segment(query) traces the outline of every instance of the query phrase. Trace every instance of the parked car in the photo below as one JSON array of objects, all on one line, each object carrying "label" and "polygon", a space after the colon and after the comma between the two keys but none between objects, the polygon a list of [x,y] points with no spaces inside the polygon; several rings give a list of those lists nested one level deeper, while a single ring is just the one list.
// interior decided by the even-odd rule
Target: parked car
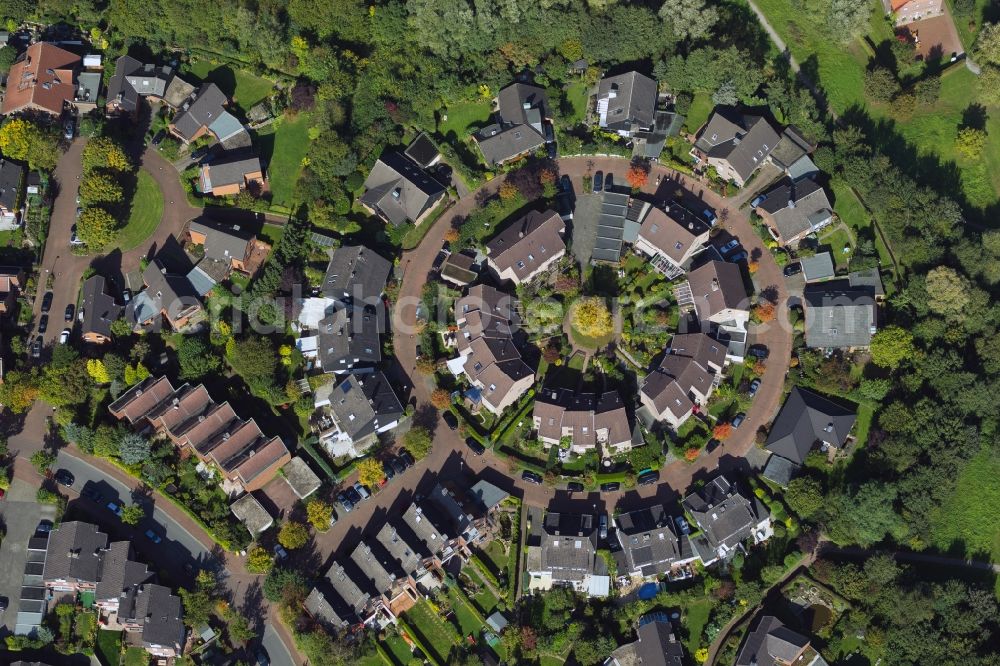
[{"label": "parked car", "polygon": [[727,260],[732,263],[739,263],[748,259],[748,255],[746,251],[741,251],[729,257]]},{"label": "parked car", "polygon": [[73,321],[75,310],[75,304],[68,304],[65,310],[64,317],[64,321],[69,322]]},{"label": "parked car", "polygon": [[43,338],[40,334],[33,343],[31,353],[34,358],[40,358],[43,345]]},{"label": "parked car", "polygon": [[607,539],[608,533],[608,520],[606,514],[602,513],[599,519],[599,535],[601,539]]},{"label": "parked car", "polygon": [[255,654],[256,663],[255,666],[270,666],[270,663],[268,655],[265,649],[261,645],[257,650]]},{"label": "parked car", "polygon": [[676,516],[674,520],[678,530],[680,534],[689,535],[691,531],[691,527],[687,521],[683,516]]},{"label": "parked car", "polygon": [[415,460],[411,454],[406,449],[402,449],[398,454],[398,458],[402,461],[406,468],[412,467],[415,463]]},{"label": "parked car", "polygon": [[144,534],[147,538],[155,544],[159,544],[162,542],[162,538],[151,529],[147,529]]},{"label": "parked car", "polygon": [[338,518],[335,512],[331,508],[331,515],[329,524],[331,527],[335,525],[338,519]]},{"label": "parked car", "polygon": [[451,430],[457,430],[459,424],[456,416],[450,411],[443,411],[442,414],[442,418]]},{"label": "parked car", "polygon": [[466,444],[473,454],[477,456],[481,455],[485,452],[485,448],[479,441],[469,436],[466,440]]},{"label": "parked car", "polygon": [[382,464],[383,473],[387,481],[392,479],[397,475],[390,461],[385,459]]},{"label": "parked car", "polygon": [[407,468],[407,465],[398,457],[393,457],[390,461],[392,467],[396,474],[399,475],[403,474]]},{"label": "parked car", "polygon": [[38,329],[38,334],[44,334],[47,329],[49,317],[47,314],[42,314],[39,320]]},{"label": "parked car", "polygon": [[280,561],[286,559],[288,555],[287,551],[279,544],[274,545],[274,551],[276,559]]},{"label": "parked car", "polygon": [[356,482],[353,486],[364,501],[370,497],[371,497],[371,493],[367,487],[359,482]]},{"label": "parked car", "polygon": [[64,124],[64,138],[67,140],[71,140],[74,138],[75,130],[74,122],[71,120],[67,120]]},{"label": "parked car", "polygon": [[71,235],[70,244],[74,246],[84,245],[83,241],[78,238],[77,231],[77,227],[74,223],[71,228]]},{"label": "parked car", "polygon": [[731,424],[734,429],[738,428],[744,421],[746,417],[744,413],[739,413],[732,419]]},{"label": "parked car", "polygon": [[754,397],[756,393],[759,389],[761,385],[761,381],[759,378],[755,378],[749,385],[748,394],[749,397]]},{"label": "parked car", "polygon": [[598,169],[595,173],[593,177],[593,192],[599,192],[603,190],[604,182],[604,176],[602,171]]},{"label": "parked car", "polygon": [[350,500],[344,492],[342,492],[337,495],[337,499],[340,503],[345,512],[345,513],[349,513],[354,507],[354,503]]},{"label": "parked car", "polygon": [[560,178],[558,182],[558,187],[561,192],[566,193],[571,193],[573,189],[571,181],[568,175],[564,173]]},{"label": "parked car", "polygon": [[522,473],[522,480],[530,483],[539,485],[543,483],[543,479],[542,476],[536,473],[529,470],[524,470]]},{"label": "parked car", "polygon": [[735,250],[740,244],[738,239],[733,238],[729,241],[719,248],[719,252],[724,255],[729,252]]},{"label": "parked car", "polygon": [[567,491],[571,492],[582,492],[586,489],[583,484],[579,482],[567,482]]},{"label": "parked car", "polygon": [[76,211],[76,217],[78,218],[82,215],[83,211],[83,209],[82,207],[78,207]]},{"label": "parked car", "polygon": [[151,145],[156,146],[160,144],[166,135],[164,130],[161,130],[155,134],[151,141]]},{"label": "parked car", "polygon": [[0,612],[2,612],[6,610],[8,606],[8,599],[5,597],[0,597]]},{"label": "parked car", "polygon": [[752,208],[756,208],[766,199],[766,195],[762,194],[756,197],[751,201],[750,206]]},{"label": "parked car", "polygon": [[708,453],[710,453],[720,446],[721,443],[719,439],[711,438],[706,445],[705,450]]},{"label": "parked car", "polygon": [[110,502],[106,504],[106,508],[120,518],[122,513],[122,506],[114,502]]},{"label": "parked car", "polygon": [[66,469],[60,469],[55,472],[53,479],[59,484],[68,487],[72,487],[75,481],[74,475]]},{"label": "parked car", "polygon": [[613,175],[612,173],[608,173],[605,178],[604,191],[611,191],[614,186]]},{"label": "parked car", "polygon": [[442,249],[438,252],[432,265],[432,270],[438,271],[441,267],[445,260],[449,257],[451,253],[447,250]]},{"label": "parked car", "polygon": [[67,328],[61,332],[59,340],[59,344],[66,344],[71,336],[71,329]]},{"label": "parked car", "polygon": [[191,153],[190,157],[192,161],[197,161],[208,155],[209,151],[209,147],[203,147]]},{"label": "parked car", "polygon": [[123,304],[128,304],[131,300],[132,296],[132,292],[129,288],[125,288],[122,291]]},{"label": "parked car", "polygon": [[659,473],[655,471],[650,471],[640,475],[637,479],[637,484],[642,486],[649,485],[655,485],[659,480]]},{"label": "parked car", "polygon": [[36,534],[46,534],[50,533],[53,528],[53,522],[46,519],[42,519],[36,527]]},{"label": "parked car", "polygon": [[601,484],[600,489],[601,492],[616,492],[620,490],[620,483],[616,482],[609,482]]},{"label": "parked car", "polygon": [[766,346],[759,344],[751,345],[747,351],[747,355],[760,360],[766,360],[769,355],[769,351]]},{"label": "parked car", "polygon": [[702,212],[703,216],[709,224],[711,226],[715,226],[717,218],[716,214],[712,210],[706,209]]},{"label": "parked car", "polygon": [[784,275],[789,277],[797,274],[801,272],[802,268],[800,262],[794,262],[786,265],[783,271]]},{"label": "parked car", "polygon": [[557,146],[554,141],[546,143],[546,150],[548,158],[553,160],[557,158]]},{"label": "parked car", "polygon": [[359,505],[363,499],[361,495],[358,491],[354,486],[348,486],[344,491],[349,499],[356,505]]},{"label": "parked car", "polygon": [[50,311],[52,303],[54,296],[53,292],[48,291],[44,294],[41,306],[41,313],[47,313]]},{"label": "parked car", "polygon": [[91,486],[85,486],[81,492],[82,496],[86,497],[94,502],[99,504],[103,502],[103,496],[95,487]]}]

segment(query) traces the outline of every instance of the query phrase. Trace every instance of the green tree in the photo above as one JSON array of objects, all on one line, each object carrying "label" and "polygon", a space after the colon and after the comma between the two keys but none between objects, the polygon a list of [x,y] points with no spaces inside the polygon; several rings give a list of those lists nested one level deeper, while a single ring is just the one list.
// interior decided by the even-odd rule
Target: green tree
[{"label": "green tree", "polygon": [[1000,105],[1000,66],[988,65],[984,65],[982,69],[981,73],[977,80],[978,92],[978,99],[984,104],[992,106]]},{"label": "green tree", "polygon": [[913,356],[915,350],[913,342],[913,336],[911,332],[897,326],[889,326],[879,330],[872,338],[870,348],[872,361],[877,365],[888,368],[896,368],[904,360]]},{"label": "green tree", "polygon": [[228,355],[228,360],[234,371],[246,381],[251,384],[259,380],[273,380],[276,375],[278,366],[278,359],[276,351],[270,341],[264,337],[252,336],[236,341],[232,353]]},{"label": "green tree", "polygon": [[125,318],[120,318],[111,323],[110,328],[112,334],[117,338],[124,338],[131,335],[133,331],[132,326]]},{"label": "green tree", "polygon": [[890,536],[898,541],[906,538],[908,531],[903,520],[895,510],[895,504],[898,494],[896,487],[879,482],[870,482],[863,485],[853,494],[839,494],[830,502],[828,528],[830,538],[837,544],[854,544],[864,547],[868,547]]},{"label": "green tree", "polygon": [[151,446],[149,440],[141,434],[133,432],[127,432],[119,438],[118,442],[119,456],[122,462],[127,465],[137,465],[150,458]]},{"label": "green tree", "polygon": [[573,306],[572,319],[572,327],[583,335],[590,338],[601,338],[611,334],[613,324],[611,314],[602,298],[591,297],[582,299]]},{"label": "green tree", "polygon": [[333,507],[328,503],[312,497],[306,504],[307,519],[314,528],[320,531],[325,531],[329,529],[331,520],[333,515]]},{"label": "green tree", "polygon": [[304,524],[294,521],[286,521],[282,526],[277,537],[280,544],[286,548],[291,550],[300,548],[308,544],[309,536],[308,530]]},{"label": "green tree", "polygon": [[14,370],[7,373],[4,378],[4,382],[0,384],[0,404],[14,414],[23,414],[28,410],[40,394],[37,375],[33,372],[21,371]]},{"label": "green tree", "polygon": [[416,460],[421,460],[429,454],[432,446],[432,439],[429,431],[425,428],[418,426],[414,426],[408,432],[403,435],[403,445]]},{"label": "green tree", "polygon": [[986,23],[982,27],[977,37],[973,51],[975,57],[977,61],[983,64],[1000,65],[1000,23]]},{"label": "green tree", "polygon": [[6,75],[15,60],[17,53],[13,46],[7,45],[0,49],[0,76]]},{"label": "green tree", "polygon": [[926,286],[928,300],[927,304],[931,311],[949,318],[956,319],[964,318],[965,310],[970,301],[970,292],[968,280],[954,269],[946,266],[938,266],[927,273]]},{"label": "green tree", "polygon": [[381,465],[378,460],[369,457],[364,459],[357,464],[356,468],[359,475],[359,481],[364,485],[371,488],[377,488],[379,484],[385,476]]},{"label": "green tree", "polygon": [[269,572],[274,564],[274,560],[271,554],[263,547],[257,546],[249,550],[247,557],[247,569],[250,573],[259,574],[265,574]]},{"label": "green tree", "polygon": [[111,377],[103,361],[99,359],[89,359],[87,362],[87,368],[88,372],[95,382],[100,385],[109,384],[111,381]]},{"label": "green tree", "polygon": [[197,379],[216,372],[221,368],[221,359],[202,338],[193,336],[185,336],[177,348],[178,362],[180,366],[180,379]]},{"label": "green tree", "polygon": [[97,137],[90,140],[84,148],[82,156],[82,162],[85,173],[101,169],[109,169],[120,172],[131,170],[132,164],[124,148],[116,141],[107,137]]},{"label": "green tree", "polygon": [[956,140],[956,148],[961,154],[970,159],[976,159],[981,156],[986,145],[987,139],[987,135],[986,130],[970,127],[959,129]]},{"label": "green tree", "polygon": [[717,8],[709,5],[703,0],[665,0],[659,11],[659,15],[669,24],[677,37],[687,40],[697,40],[707,36],[719,19],[719,12]]},{"label": "green tree", "polygon": [[865,31],[871,15],[871,4],[863,0],[831,0],[828,6],[826,14],[826,24],[832,37],[846,44],[850,43],[856,35]]},{"label": "green tree", "polygon": [[793,512],[804,520],[808,520],[816,516],[823,507],[825,501],[820,483],[814,478],[807,476],[800,476],[790,481],[784,498]]},{"label": "green tree", "polygon": [[877,102],[888,102],[900,91],[900,85],[894,74],[888,69],[884,67],[877,67],[866,72],[864,78],[864,85],[865,95],[871,100]]},{"label": "green tree", "polygon": [[76,359],[65,365],[51,364],[45,368],[39,385],[41,398],[54,407],[63,407],[81,404],[88,400],[93,381],[88,372],[86,360]]},{"label": "green tree", "polygon": [[268,574],[262,587],[265,598],[274,603],[282,602],[289,606],[299,600],[304,599],[309,590],[305,577],[299,571],[282,567],[274,567]]},{"label": "green tree", "polygon": [[80,239],[93,251],[98,251],[113,242],[117,235],[117,224],[113,216],[102,208],[90,207],[84,209],[79,218],[77,225],[77,232]]},{"label": "green tree", "polygon": [[127,525],[134,526],[138,525],[146,516],[145,509],[139,505],[134,504],[128,506],[122,507],[121,516],[120,516],[123,523]]},{"label": "green tree", "polygon": [[39,474],[44,475],[56,461],[56,457],[53,453],[43,450],[34,452],[30,459],[31,464],[35,467]]},{"label": "green tree", "polygon": [[82,205],[89,206],[95,204],[113,204],[120,203],[123,199],[123,190],[120,184],[109,175],[98,172],[92,172],[85,175],[81,181],[79,191]]}]

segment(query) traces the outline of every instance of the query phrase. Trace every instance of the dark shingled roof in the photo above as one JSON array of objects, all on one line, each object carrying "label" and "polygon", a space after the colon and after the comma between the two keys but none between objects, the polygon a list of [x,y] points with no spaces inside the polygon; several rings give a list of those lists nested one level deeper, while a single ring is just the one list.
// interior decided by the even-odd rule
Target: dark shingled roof
[{"label": "dark shingled roof", "polygon": [[657,81],[635,71],[625,73],[603,78],[599,83],[597,99],[599,108],[606,103],[606,113],[602,115],[601,126],[612,131],[634,131],[653,126],[657,95]]},{"label": "dark shingled roof", "polygon": [[94,275],[83,284],[81,306],[84,317],[82,324],[82,333],[85,335],[89,333],[100,335],[106,338],[112,338],[110,325],[121,317],[124,307],[115,303],[115,299],[106,293],[105,288],[106,283],[104,276]]},{"label": "dark shingled roof", "polygon": [[439,152],[433,141],[429,138],[425,132],[421,132],[405,149],[404,154],[415,162],[421,167],[426,168],[432,164],[439,156]]},{"label": "dark shingled roof", "polygon": [[778,666],[795,662],[803,651],[811,645],[809,639],[785,627],[775,616],[764,615],[759,619],[754,629],[748,633],[743,645],[737,656],[735,666]]},{"label": "dark shingled roof", "polygon": [[189,142],[200,129],[211,125],[225,113],[224,107],[227,101],[226,97],[214,83],[206,83],[199,89],[195,99],[186,110],[179,111],[173,122],[176,130]]},{"label": "dark shingled roof", "polygon": [[24,166],[20,164],[7,159],[0,158],[0,207],[13,211],[16,209],[24,176]]},{"label": "dark shingled roof", "polygon": [[99,531],[96,525],[75,521],[63,523],[50,532],[43,575],[44,581],[64,580],[97,583],[101,574],[103,550],[108,546],[108,538],[106,534]]},{"label": "dark shingled roof", "polygon": [[753,494],[745,494],[732,482],[724,476],[719,475],[683,499],[683,506],[692,516],[712,548],[717,550],[721,544],[731,551],[740,543],[752,536],[752,529],[769,514],[765,506]]},{"label": "dark shingled roof", "polygon": [[822,395],[796,386],[790,393],[773,424],[765,447],[774,453],[798,464],[803,463],[807,455],[817,442],[824,441],[838,447],[844,443],[856,419],[856,412],[832,401]]},{"label": "dark shingled roof", "polygon": [[393,225],[398,226],[408,221],[413,222],[436,203],[445,193],[445,188],[424,171],[418,163],[403,153],[386,150],[375,164],[364,184],[366,192],[361,196],[361,202],[370,208],[378,211]]},{"label": "dark shingled roof", "polygon": [[682,666],[684,662],[683,648],[673,632],[673,627],[665,613],[654,613],[640,618],[636,642],[623,645],[614,651],[611,656],[616,661],[618,666]]},{"label": "dark shingled roof", "polygon": [[779,136],[767,120],[759,116],[746,115],[731,107],[717,107],[715,111],[698,137],[695,147],[709,157],[727,161],[744,182],[758,168],[763,165],[764,161],[779,142]]},{"label": "dark shingled roof", "polygon": [[625,556],[629,571],[647,577],[667,573],[676,563],[690,560],[693,556],[690,542],[687,535],[678,535],[673,518],[663,505],[655,505],[647,508],[621,514],[615,520],[618,528],[617,535]]}]

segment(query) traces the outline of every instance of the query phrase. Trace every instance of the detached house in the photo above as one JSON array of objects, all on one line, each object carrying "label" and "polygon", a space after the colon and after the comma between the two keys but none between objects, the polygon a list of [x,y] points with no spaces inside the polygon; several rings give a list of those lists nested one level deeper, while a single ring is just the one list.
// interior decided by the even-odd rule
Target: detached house
[{"label": "detached house", "polygon": [[656,81],[635,71],[602,78],[598,87],[596,107],[600,128],[630,138],[639,132],[648,132],[654,128],[658,93]]},{"label": "detached house", "polygon": [[694,255],[704,247],[708,240],[711,227],[705,221],[678,204],[672,203],[664,209],[652,207],[643,221],[635,245],[636,249],[648,256],[653,267],[671,279],[682,274]]},{"label": "detached house", "polygon": [[0,230],[11,230],[17,228],[17,214],[22,204],[25,175],[25,169],[22,164],[0,157]]},{"label": "detached house", "polygon": [[218,196],[234,196],[245,190],[258,194],[266,190],[266,179],[259,157],[255,156],[248,157],[218,158],[201,166],[199,182],[199,188],[202,193]]},{"label": "detached house", "polygon": [[446,193],[445,188],[408,155],[388,149],[376,162],[364,183],[365,192],[360,199],[361,204],[374,215],[397,227],[408,222],[417,225],[423,222]]},{"label": "detached house", "polygon": [[617,538],[619,542],[624,566],[619,566],[619,572],[633,577],[652,580],[664,575],[674,580],[692,575],[684,566],[697,559],[687,534],[679,532],[674,517],[669,514],[665,506],[657,504],[647,508],[620,514],[615,518]]},{"label": "detached house", "polygon": [[671,621],[665,613],[653,613],[639,618],[636,641],[618,647],[605,662],[605,666],[683,666],[685,662],[682,645],[675,635]]},{"label": "detached house", "polygon": [[198,91],[181,104],[169,127],[171,133],[186,144],[190,143],[207,134],[211,134],[226,150],[251,146],[249,134],[240,121],[225,109],[228,99],[214,83],[206,83],[201,86]]},{"label": "detached house", "polygon": [[75,77],[81,66],[81,57],[47,42],[38,42],[28,47],[17,59],[8,72],[6,91],[0,110],[0,114],[7,115],[25,111],[35,111],[58,117],[76,101],[78,93]]},{"label": "detached house", "polygon": [[535,384],[535,371],[522,360],[519,346],[514,339],[514,313],[517,306],[516,299],[487,285],[477,285],[469,289],[467,295],[458,300],[455,307],[458,332],[455,340],[460,355],[447,363],[449,368],[454,375],[464,374],[470,383],[479,390],[482,405],[497,416],[516,401]]},{"label": "detached house", "polygon": [[280,437],[266,437],[253,419],[245,421],[239,418],[228,402],[220,404],[214,402],[205,387],[186,384],[175,390],[166,377],[150,377],[123,394],[109,406],[110,413],[119,420],[127,420],[134,428],[154,430],[165,435],[186,454],[194,454],[208,470],[215,468],[221,473],[223,489],[230,494],[253,491],[266,485],[283,465],[290,461],[291,456]]},{"label": "detached house", "polygon": [[565,254],[566,246],[563,237],[565,230],[565,223],[557,212],[550,210],[542,212],[532,211],[508,226],[486,244],[487,264],[500,281],[510,281],[517,285],[528,282],[548,269]]},{"label": "detached house", "polygon": [[891,13],[897,26],[902,26],[916,21],[944,15],[946,11],[944,0],[883,0],[883,4],[887,13]]},{"label": "detached house", "polygon": [[793,245],[808,235],[819,231],[833,222],[834,216],[831,203],[822,187],[815,181],[808,177],[797,181],[785,183],[767,193],[757,206],[757,211],[774,239],[784,245]]},{"label": "detached house", "polygon": [[230,272],[234,270],[248,276],[253,276],[263,264],[270,250],[270,245],[257,239],[253,234],[243,230],[237,225],[227,225],[203,218],[190,222],[188,229],[188,237],[191,244],[200,247],[204,257],[196,266],[208,275],[221,281],[229,277]]},{"label": "detached house", "polygon": [[610,580],[604,560],[597,554],[596,541],[598,537],[595,516],[587,514],[571,514],[547,512],[539,533],[530,535],[527,546],[526,565],[529,581],[529,590],[547,590],[555,586],[566,586],[589,596],[607,596],[610,588]]},{"label": "detached house", "polygon": [[201,298],[211,291],[216,281],[196,266],[186,274],[174,273],[158,259],[154,258],[143,273],[145,288],[130,301],[125,309],[125,318],[137,329],[148,327],[156,328],[164,317],[172,330],[179,330],[198,324],[202,319],[204,312]]},{"label": "detached house", "polygon": [[617,391],[609,391],[600,395],[586,394],[575,394],[569,390],[541,390],[534,403],[533,422],[538,438],[546,448],[562,445],[563,440],[568,440],[569,450],[581,454],[599,447],[605,452],[619,452],[632,449],[632,432],[625,407]]},{"label": "detached house", "polygon": [[328,384],[316,389],[315,406],[324,410],[313,419],[318,430],[320,442],[334,458],[342,456],[360,457],[377,439],[377,435],[395,429],[404,413],[404,409],[388,380],[381,372],[377,371],[369,374],[349,375],[338,385]]},{"label": "detached house", "polygon": [[770,515],[765,505],[753,494],[744,492],[725,476],[719,475],[683,499],[682,506],[702,533],[691,538],[694,551],[706,566],[718,560],[728,560],[739,550],[744,550],[743,542],[750,540],[755,544],[765,541],[773,534]]},{"label": "detached house", "polygon": [[823,657],[810,645],[810,640],[785,626],[775,616],[765,615],[758,618],[748,633],[736,657],[735,666],[828,666]]},{"label": "detached house", "polygon": [[835,280],[806,285],[803,296],[805,315],[805,344],[811,348],[853,350],[867,348],[877,328],[877,311],[876,290],[869,286],[852,286],[849,280]]},{"label": "detached house", "polygon": [[696,160],[705,162],[716,169],[721,179],[733,181],[740,187],[762,166],[779,142],[779,135],[764,117],[747,115],[732,107],[717,107],[708,121],[699,133],[692,152]]},{"label": "detached house", "polygon": [[704,333],[678,334],[673,337],[660,366],[643,380],[640,390],[640,401],[647,421],[664,423],[675,430],[688,419],[695,409],[705,405],[714,389],[721,380],[726,360],[726,346]]},{"label": "detached house", "polygon": [[676,287],[675,292],[681,310],[689,310],[693,308],[703,329],[711,331],[714,337],[726,346],[727,358],[735,362],[742,362],[747,340],[747,327],[750,317],[750,305],[741,270],[736,264],[722,261],[709,261],[690,271],[687,276],[687,280]]},{"label": "detached house", "polygon": [[178,77],[172,68],[165,65],[159,66],[149,63],[143,63],[126,54],[117,59],[114,73],[108,83],[105,112],[113,116],[122,113],[136,115],[139,110],[139,103],[142,98],[147,98],[153,101],[163,103],[173,109],[179,108],[195,93],[195,87]]},{"label": "detached house", "polygon": [[514,83],[501,90],[497,98],[497,122],[477,131],[473,136],[487,163],[493,167],[523,156],[541,148],[546,142],[546,133],[551,131],[549,115],[549,103],[545,90],[537,86],[524,83]]},{"label": "detached house", "polygon": [[104,276],[94,275],[86,280],[83,285],[80,312],[82,316],[81,335],[84,341],[95,344],[102,344],[110,342],[112,338],[111,325],[123,315],[124,307],[116,303],[114,298],[106,293],[106,282]]}]

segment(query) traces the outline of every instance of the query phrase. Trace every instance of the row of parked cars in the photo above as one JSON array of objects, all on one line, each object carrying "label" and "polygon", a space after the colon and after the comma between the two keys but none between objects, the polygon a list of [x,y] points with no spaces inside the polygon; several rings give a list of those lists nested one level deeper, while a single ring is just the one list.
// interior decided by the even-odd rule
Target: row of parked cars
[{"label": "row of parked cars", "polygon": [[[637,485],[651,485],[656,484],[659,480],[659,473],[654,470],[647,470],[640,473],[636,480]],[[544,481],[543,477],[537,473],[530,470],[524,470],[522,473],[522,480],[538,485],[542,484]],[[600,485],[600,492],[604,492],[608,493],[620,491],[622,485],[618,482],[607,482]],[[585,491],[585,487],[582,483],[571,481],[566,484],[566,490],[571,493]]]},{"label": "row of parked cars", "polygon": [[[407,450],[401,450],[399,454],[385,459],[382,464],[384,476],[379,485],[383,486],[397,476],[401,475],[409,468],[415,464],[415,460]],[[348,513],[355,507],[372,496],[371,490],[361,483],[357,482],[352,485],[348,486],[337,495],[337,501],[344,512]],[[336,523],[336,516],[331,519],[331,524]]]}]

